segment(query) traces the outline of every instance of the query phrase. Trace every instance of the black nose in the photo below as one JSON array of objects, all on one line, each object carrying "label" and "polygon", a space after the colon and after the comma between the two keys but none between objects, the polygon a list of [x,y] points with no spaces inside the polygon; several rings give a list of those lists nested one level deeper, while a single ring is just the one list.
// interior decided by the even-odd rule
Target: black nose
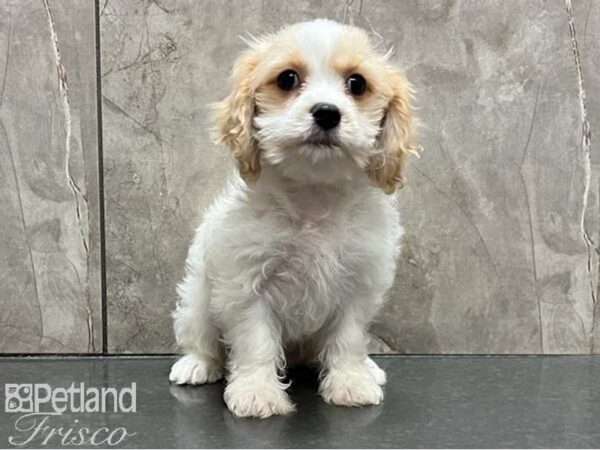
[{"label": "black nose", "polygon": [[324,130],[328,130],[334,128],[339,124],[341,117],[339,109],[335,105],[326,103],[317,103],[312,107],[310,111],[316,123],[320,128]]}]

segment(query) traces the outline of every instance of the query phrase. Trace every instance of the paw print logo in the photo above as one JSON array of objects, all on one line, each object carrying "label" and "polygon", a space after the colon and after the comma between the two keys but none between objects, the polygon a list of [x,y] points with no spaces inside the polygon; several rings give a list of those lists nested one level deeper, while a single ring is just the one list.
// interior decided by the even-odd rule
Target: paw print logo
[{"label": "paw print logo", "polygon": [[7,383],[5,386],[5,412],[19,412],[24,413],[33,412],[32,388],[32,384],[17,384]]}]

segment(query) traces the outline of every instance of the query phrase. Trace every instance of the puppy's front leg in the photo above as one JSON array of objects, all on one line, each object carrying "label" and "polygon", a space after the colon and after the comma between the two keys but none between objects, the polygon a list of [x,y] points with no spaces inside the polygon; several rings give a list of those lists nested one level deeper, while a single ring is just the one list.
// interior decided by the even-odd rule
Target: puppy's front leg
[{"label": "puppy's front leg", "polygon": [[239,311],[229,317],[225,338],[230,347],[228,383],[225,390],[224,399],[231,412],[237,417],[254,417],[265,418],[275,414],[286,414],[293,411],[294,407],[285,391],[286,385],[280,381],[280,372],[284,366],[284,355],[281,344],[281,332],[274,322],[271,311],[259,300]]},{"label": "puppy's front leg", "polygon": [[323,342],[319,358],[321,362],[323,374],[320,384],[320,394],[326,402],[337,405],[349,406],[378,405],[383,399],[383,391],[380,385],[384,383],[385,373],[377,367],[381,376],[375,377],[373,365],[377,365],[367,357],[365,324],[353,315],[352,311],[346,311],[329,330]]}]

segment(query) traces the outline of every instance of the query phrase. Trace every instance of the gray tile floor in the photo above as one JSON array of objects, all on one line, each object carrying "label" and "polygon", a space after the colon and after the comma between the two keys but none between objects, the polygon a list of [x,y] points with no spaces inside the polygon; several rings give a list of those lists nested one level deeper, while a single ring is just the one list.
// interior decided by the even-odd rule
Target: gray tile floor
[{"label": "gray tile floor", "polygon": [[[123,387],[136,382],[136,413],[65,413],[58,415],[41,414],[27,417],[25,412],[5,412],[9,406],[7,401],[0,420],[0,446],[41,447],[60,447],[62,438],[77,443],[81,433],[88,441],[96,431],[96,442],[104,441],[111,432],[113,441],[118,441],[125,428],[128,434],[116,447],[451,447],[600,447],[600,357],[571,356],[493,357],[421,357],[383,356],[375,359],[388,371],[385,402],[382,406],[350,409],[325,405],[317,395],[315,375],[308,371],[291,372],[293,383],[290,391],[298,406],[296,414],[263,420],[234,419],[222,403],[222,384],[198,387],[171,386],[167,380],[172,357],[128,358],[0,358],[0,383],[46,383],[55,389],[85,382],[86,387]],[[40,397],[46,392],[40,387]]]}]

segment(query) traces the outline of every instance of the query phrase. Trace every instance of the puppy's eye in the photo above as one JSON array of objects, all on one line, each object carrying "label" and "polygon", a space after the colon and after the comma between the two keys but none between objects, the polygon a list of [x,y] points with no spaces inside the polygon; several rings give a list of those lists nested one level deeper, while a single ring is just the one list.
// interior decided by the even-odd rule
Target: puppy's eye
[{"label": "puppy's eye", "polygon": [[299,75],[293,70],[289,69],[280,73],[277,78],[277,84],[279,88],[285,91],[290,91],[299,86],[300,82]]},{"label": "puppy's eye", "polygon": [[348,89],[353,95],[358,96],[363,95],[366,89],[367,83],[365,79],[362,75],[356,73],[349,76],[346,81],[346,85]]}]

